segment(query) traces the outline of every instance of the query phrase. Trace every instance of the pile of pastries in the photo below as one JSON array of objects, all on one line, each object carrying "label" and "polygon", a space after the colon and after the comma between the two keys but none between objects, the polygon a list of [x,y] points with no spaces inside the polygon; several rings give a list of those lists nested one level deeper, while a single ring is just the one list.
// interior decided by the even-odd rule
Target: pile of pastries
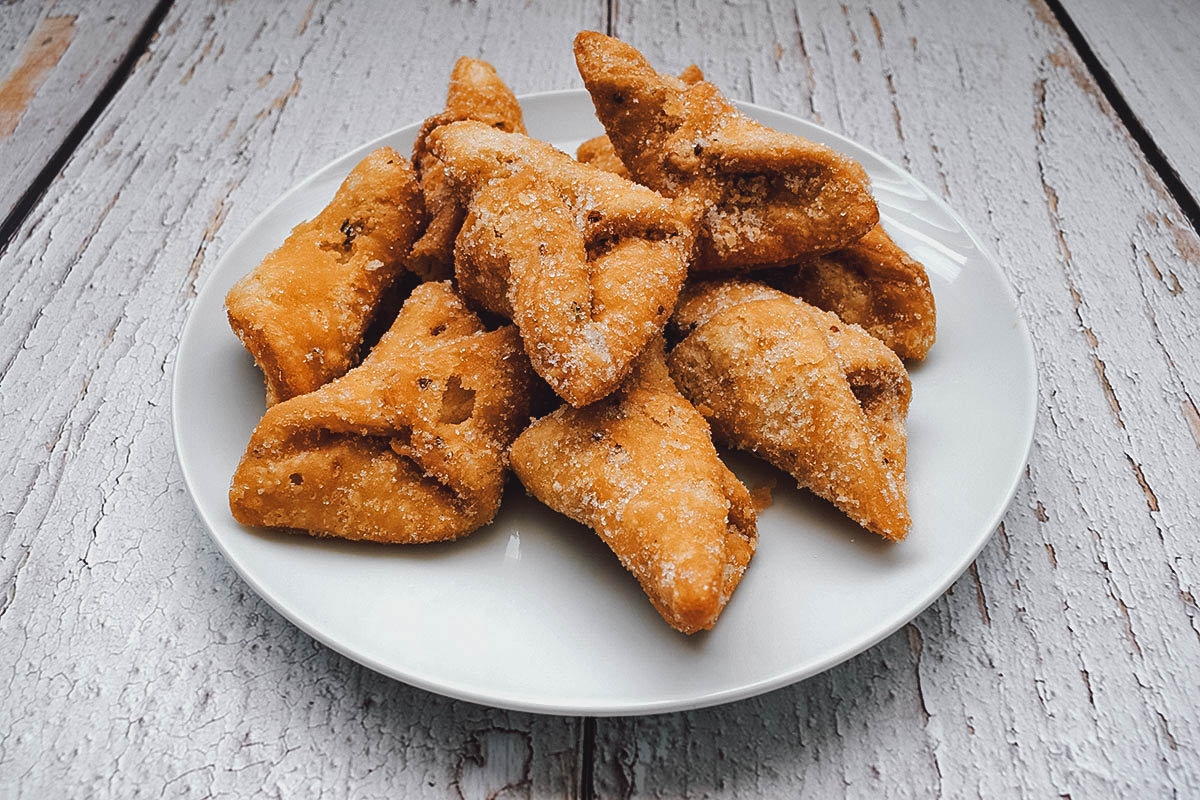
[{"label": "pile of pastries", "polygon": [[908,534],[905,421],[911,390],[903,359],[922,359],[935,339],[934,303],[925,270],[887,237],[862,166],[824,146],[764,127],[740,113],[694,66],[677,77],[656,72],[637,49],[599,33],[583,32],[575,40],[575,59],[607,135],[585,142],[573,157],[527,135],[518,101],[489,64],[464,57],[453,67],[445,110],[424,122],[409,160],[384,146],[355,166],[330,203],[229,290],[228,321],[265,375],[267,406],[231,482],[230,509],[240,523],[376,542],[414,543],[453,540],[486,525],[497,513],[510,467],[533,497],[599,533],[671,626],[687,634],[712,627],[744,574],[757,545],[755,497],[723,463],[713,442],[755,453],[877,535],[896,541]]}]

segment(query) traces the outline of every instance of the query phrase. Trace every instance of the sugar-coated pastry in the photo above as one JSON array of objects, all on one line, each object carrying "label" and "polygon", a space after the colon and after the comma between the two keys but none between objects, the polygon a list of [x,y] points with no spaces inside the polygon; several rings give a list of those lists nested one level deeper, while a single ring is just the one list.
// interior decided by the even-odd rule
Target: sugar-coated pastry
[{"label": "sugar-coated pastry", "polygon": [[577,65],[614,149],[635,180],[670,197],[685,198],[698,205],[703,216],[694,270],[732,270],[784,265],[805,257],[837,250],[860,238],[878,222],[878,212],[858,164],[830,149],[797,136],[774,131],[744,116],[708,81],[692,83],[655,71],[634,47],[596,32],[581,32],[574,41]]},{"label": "sugar-coated pastry", "polygon": [[[621,176],[627,179],[633,178],[621,160],[607,135],[602,135],[584,141],[577,149],[576,156],[577,160],[595,167]],[[704,80],[702,71],[694,63],[681,72],[680,79],[685,84],[690,85]]]},{"label": "sugar-coated pastry", "polygon": [[350,172],[330,203],[317,217],[296,227],[284,243],[230,289],[225,300],[230,325],[265,374],[268,406],[312,391],[347,372],[357,360],[363,335],[374,317],[378,302],[403,269],[403,261],[424,224],[424,212],[416,177],[408,161],[386,146],[371,153]]},{"label": "sugar-coated pastry", "polygon": [[517,324],[533,367],[561,397],[575,407],[595,402],[616,389],[645,345],[662,332],[685,276],[694,241],[692,221],[679,206],[649,189],[578,162],[549,145],[519,134],[507,134],[476,122],[463,121],[440,127],[430,135],[430,145],[470,211],[455,245],[455,274],[463,294],[488,310],[508,316]]},{"label": "sugar-coated pastry", "polygon": [[890,540],[901,540],[912,526],[907,508],[905,419],[912,389],[903,364],[894,352],[857,326],[760,283],[726,281],[691,286],[681,298],[672,323],[685,338],[669,353],[669,368],[679,389],[709,418],[716,440],[754,452],[795,477],[799,484],[830,501],[862,526]]},{"label": "sugar-coated pastry", "polygon": [[705,420],[678,392],[665,368],[661,338],[648,347],[621,388],[607,399],[581,410],[565,406],[532,424],[512,445],[512,465],[527,489],[546,505],[595,530],[638,581],[661,617],[684,634],[712,628],[741,578],[757,544],[755,514],[748,491],[717,457]]},{"label": "sugar-coated pastry", "polygon": [[272,406],[260,421],[232,480],[229,505],[236,519],[244,524],[305,530],[315,535],[398,543],[432,542],[460,537],[491,521],[499,505],[506,475],[508,446],[528,420],[531,373],[514,326],[487,332],[478,318],[465,307],[447,283],[428,283],[416,287],[392,326],[361,365],[318,390]]},{"label": "sugar-coated pastry", "polygon": [[632,177],[613,147],[612,143],[605,134],[583,141],[576,150],[576,160],[601,170],[615,174],[631,181]]},{"label": "sugar-coated pastry", "polygon": [[878,224],[857,242],[828,254],[807,259],[764,276],[768,283],[819,308],[836,313],[842,320],[859,325],[905,359],[923,359],[933,344],[936,334],[936,311],[928,277],[922,264],[912,258],[891,239]]},{"label": "sugar-coated pastry", "polygon": [[424,122],[414,144],[413,161],[419,177],[427,209],[431,216],[428,228],[414,246],[407,263],[408,268],[426,280],[438,280],[450,277],[453,267],[453,244],[466,210],[452,196],[439,161],[428,149],[428,135],[439,126],[462,120],[476,120],[502,131],[525,133],[522,112],[514,93],[503,83],[493,66],[484,61],[467,57],[460,57],[452,70],[445,109]]}]

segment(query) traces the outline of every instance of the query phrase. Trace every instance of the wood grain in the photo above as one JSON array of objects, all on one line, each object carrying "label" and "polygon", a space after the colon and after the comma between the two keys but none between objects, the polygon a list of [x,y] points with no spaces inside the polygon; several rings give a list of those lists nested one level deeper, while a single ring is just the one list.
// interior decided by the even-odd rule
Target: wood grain
[{"label": "wood grain", "polygon": [[1195,132],[1200,128],[1200,98],[1195,87],[1200,75],[1200,10],[1190,0],[1158,0],[1151,4],[1135,4],[1111,0],[1059,0],[1125,100],[1193,197],[1200,197],[1200,143]]},{"label": "wood grain", "polygon": [[[576,29],[603,25],[603,5],[546,1],[511,7],[464,2],[401,10],[387,2],[322,2],[306,5],[180,3],[172,9],[153,43],[0,260],[0,584],[0,796],[156,796],[497,797],[572,795],[579,776],[579,720],[506,713],[441,698],[380,677],[318,645],[273,612],[239,580],[210,542],[187,497],[173,452],[168,400],[174,348],[194,294],[218,256],[272,197],[348,148],[439,109],[453,59],[466,53],[492,60],[518,92],[577,85],[569,43]],[[547,47],[528,47],[533,31]]]},{"label": "wood grain", "polygon": [[103,87],[138,34],[154,5],[151,0],[88,2],[84,0],[49,0],[43,3],[7,4],[0,16],[0,51],[5,54],[0,62],[0,172],[6,177],[0,188],[0,221],[7,217],[21,195],[47,163]]},{"label": "wood grain", "polygon": [[1200,355],[1191,321],[1200,313],[1200,250],[1196,236],[1102,95],[1044,4],[1030,3],[771,4],[767,12],[757,5],[678,2],[668,15],[656,3],[621,0],[615,29],[670,71],[696,60],[728,93],[815,119],[901,162],[945,197],[989,243],[1017,289],[1034,337],[1040,366],[1040,420],[1028,473],[999,531],[974,566],[942,599],[900,633],[848,663],[797,686],[742,703],[692,713],[598,722],[594,779],[598,797],[868,796],[1172,796],[1200,788],[1200,718],[1191,665],[1200,660],[1200,627],[1195,599],[1200,571],[1194,541],[1200,454],[1194,399],[1200,391]]},{"label": "wood grain", "polygon": [[[1200,295],[1200,242],[1040,0],[981,4],[906,0],[893,6],[620,1],[612,7],[616,30],[672,70],[696,61],[731,94],[815,119],[899,161],[944,195],[987,240],[1017,288],[1037,345],[1042,416],[1026,479],[993,542],[952,590],[906,629],[850,662],[797,686],[716,710],[597,722],[593,764],[580,720],[501,712],[437,697],[385,679],[312,642],[245,587],[207,540],[174,465],[168,388],[179,330],[209,268],[269,199],[349,147],[438,109],[453,58],[466,53],[492,60],[518,92],[578,85],[568,43],[578,28],[604,28],[608,9],[602,2],[456,3],[403,10],[381,0],[319,0],[308,5],[177,4],[125,83],[0,258],[0,786],[0,796],[568,796],[587,785],[600,797],[757,796],[1172,796],[1200,792],[1200,714],[1190,667],[1200,660],[1195,520],[1200,517],[1200,354],[1195,331]],[[14,142],[34,153],[26,126],[92,28],[81,5],[72,40],[0,150]],[[39,21],[71,5],[4,7],[0,35],[13,59]],[[38,127],[52,138],[71,122]]]}]

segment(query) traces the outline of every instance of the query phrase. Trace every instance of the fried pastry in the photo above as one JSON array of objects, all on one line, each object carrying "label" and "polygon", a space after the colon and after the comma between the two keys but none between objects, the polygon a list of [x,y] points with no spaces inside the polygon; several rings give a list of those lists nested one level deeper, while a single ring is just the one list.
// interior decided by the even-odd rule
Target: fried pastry
[{"label": "fried pastry", "polygon": [[[584,141],[577,149],[576,156],[577,160],[595,167],[621,176],[627,179],[633,178],[618,155],[607,135],[602,135]],[[704,80],[702,72],[699,67],[693,64],[682,71],[679,77],[683,83],[690,85]]]},{"label": "fried pastry", "polygon": [[672,322],[685,337],[671,352],[668,366],[680,390],[709,418],[716,439],[756,453],[794,476],[798,483],[831,502],[862,526],[890,540],[901,540],[910,529],[905,478],[906,445],[905,420],[912,389],[902,362],[890,349],[857,326],[757,282],[727,281],[693,286],[682,297]]},{"label": "fried pastry", "polygon": [[611,141],[605,134],[584,141],[578,147],[576,153],[576,160],[601,170],[615,174],[628,180],[632,180],[632,177],[613,147]]},{"label": "fried pastry", "polygon": [[788,264],[801,258],[837,250],[860,238],[878,222],[878,212],[858,165],[827,147],[767,128],[741,114],[710,82],[702,81],[689,85],[677,78],[656,72],[634,47],[596,32],[581,32],[574,41],[578,67],[613,147],[635,180],[670,197],[685,198],[698,205],[703,214],[695,270],[740,270]]},{"label": "fried pastry", "polygon": [[742,576],[756,546],[756,520],[749,492],[718,458],[703,418],[678,392],[666,370],[660,338],[639,357],[633,372],[617,392],[597,404],[579,410],[565,406],[532,424],[512,445],[512,466],[526,488],[546,505],[595,530],[636,578],[662,618],[684,634],[712,628]]},{"label": "fried pastry", "polygon": [[507,448],[528,419],[528,400],[532,375],[514,326],[488,332],[446,283],[428,283],[416,287],[392,326],[360,366],[314,392],[287,400],[269,409],[256,428],[231,483],[230,506],[235,518],[244,524],[305,530],[315,535],[398,543],[428,542],[457,538],[491,521],[499,505],[506,473]]},{"label": "fried pastry", "polygon": [[878,224],[858,241],[841,250],[802,261],[795,265],[777,270],[765,277],[768,283],[819,308],[836,313],[843,321],[859,325],[905,359],[923,359],[933,343],[936,333],[936,317],[934,301],[927,274],[922,264],[913,259],[890,238]]},{"label": "fried pastry", "polygon": [[476,122],[459,122],[436,129],[430,137],[431,149],[442,161],[448,178],[457,185],[470,210],[455,245],[455,274],[463,294],[488,310],[505,315],[517,324],[534,369],[572,406],[582,406],[603,398],[617,387],[647,343],[662,332],[684,280],[693,243],[692,221],[674,204],[653,191],[578,162],[546,144],[518,134],[506,134]]},{"label": "fried pastry", "polygon": [[386,146],[371,153],[350,172],[330,203],[317,217],[296,227],[284,243],[230,289],[225,300],[229,323],[265,375],[267,406],[312,391],[347,372],[357,359],[364,332],[371,323],[378,302],[403,269],[402,262],[425,222],[417,179],[408,161]]},{"label": "fried pastry", "polygon": [[408,268],[426,280],[439,280],[449,277],[453,268],[453,244],[465,214],[461,204],[455,201],[447,184],[440,162],[428,149],[428,136],[436,127],[460,120],[476,120],[502,131],[525,133],[521,109],[515,96],[490,64],[481,60],[463,57],[456,62],[451,74],[445,109],[424,122],[414,144],[413,160],[431,219],[428,228],[414,246],[407,263]]}]

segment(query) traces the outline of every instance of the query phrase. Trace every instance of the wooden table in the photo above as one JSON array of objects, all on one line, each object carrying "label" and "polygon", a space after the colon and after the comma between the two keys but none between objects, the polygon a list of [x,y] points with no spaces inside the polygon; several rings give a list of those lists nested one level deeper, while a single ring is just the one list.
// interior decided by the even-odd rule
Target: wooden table
[{"label": "wooden table", "polygon": [[[1200,515],[1200,138],[1200,12],[1190,0],[978,2],[822,3],[605,0],[395,3],[352,0],[299,4],[57,0],[0,9],[0,219],[0,778],[0,796],[585,797],[915,796],[1160,797],[1200,793],[1200,561],[1196,546]],[[695,61],[731,95],[806,116],[884,153],[939,190],[999,255],[1032,330],[1040,368],[1040,419],[1026,478],[990,545],[954,587],[904,630],[826,674],[755,699],[703,711],[630,719],[558,718],[506,712],[441,698],[386,679],[331,652],[288,624],[243,584],[211,544],[188,499],[175,461],[168,410],[175,346],[194,297],[220,255],[268,201],[345,149],[440,109],[450,64],[461,53],[489,59],[518,92],[578,86],[569,41],[582,28],[605,30],[628,39],[671,70]]]}]

